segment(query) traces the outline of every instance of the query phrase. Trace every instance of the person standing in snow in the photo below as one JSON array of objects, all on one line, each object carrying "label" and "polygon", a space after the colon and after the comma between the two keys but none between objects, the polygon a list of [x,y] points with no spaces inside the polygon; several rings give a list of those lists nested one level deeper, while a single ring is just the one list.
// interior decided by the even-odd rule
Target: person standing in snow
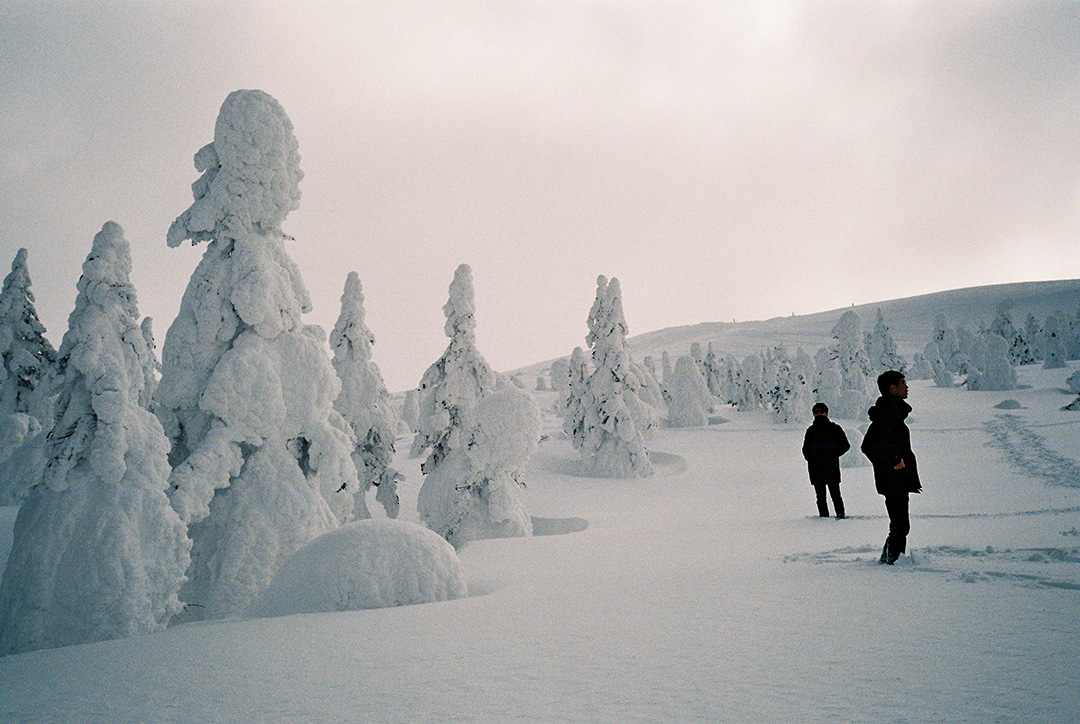
[{"label": "person standing in snow", "polygon": [[828,419],[828,405],[819,401],[812,408],[814,419],[812,424],[806,431],[802,448],[803,457],[807,462],[810,481],[816,492],[816,498],[819,516],[825,518],[829,517],[829,510],[826,498],[826,489],[832,498],[836,519],[843,519],[846,515],[840,491],[841,474],[839,461],[841,456],[850,449],[850,444],[842,428],[837,424]]},{"label": "person standing in snow", "polygon": [[913,409],[907,404],[908,388],[903,374],[893,369],[880,375],[877,381],[881,395],[868,413],[871,422],[860,449],[872,462],[877,490],[884,498],[890,521],[889,531],[879,562],[892,565],[905,550],[907,535],[910,529],[908,513],[908,494],[922,492],[915,457],[910,444],[910,432],[904,421]]}]

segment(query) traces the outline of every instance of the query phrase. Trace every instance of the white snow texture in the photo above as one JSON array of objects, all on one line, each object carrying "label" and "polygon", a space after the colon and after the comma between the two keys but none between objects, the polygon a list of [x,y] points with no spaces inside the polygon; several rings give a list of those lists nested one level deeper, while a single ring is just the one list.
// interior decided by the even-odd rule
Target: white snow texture
[{"label": "white snow texture", "polygon": [[257,617],[367,609],[442,601],[465,597],[468,593],[463,568],[454,549],[434,532],[416,524],[386,519],[354,521],[315,539],[284,561],[271,583],[250,608],[246,615]]}]

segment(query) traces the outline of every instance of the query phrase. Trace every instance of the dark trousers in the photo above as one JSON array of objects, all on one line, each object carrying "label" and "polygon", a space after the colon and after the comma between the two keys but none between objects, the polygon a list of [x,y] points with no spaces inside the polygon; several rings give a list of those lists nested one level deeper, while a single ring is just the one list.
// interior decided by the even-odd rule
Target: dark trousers
[{"label": "dark trousers", "polygon": [[826,488],[831,497],[835,511],[836,517],[844,517],[845,511],[843,502],[840,491],[840,481],[830,483],[814,484],[816,495],[817,508],[821,517],[829,517],[829,511],[826,496]]},{"label": "dark trousers", "polygon": [[885,496],[885,505],[890,519],[889,531],[882,558],[887,558],[889,562],[895,561],[898,556],[906,550],[906,538],[910,530],[908,498],[908,493],[899,495]]}]

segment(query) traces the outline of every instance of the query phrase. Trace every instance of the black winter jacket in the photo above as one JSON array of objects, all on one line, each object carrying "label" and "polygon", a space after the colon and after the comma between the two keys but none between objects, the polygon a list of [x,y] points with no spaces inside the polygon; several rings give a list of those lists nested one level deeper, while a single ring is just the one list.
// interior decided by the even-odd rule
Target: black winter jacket
[{"label": "black winter jacket", "polygon": [[802,448],[803,457],[807,462],[811,485],[818,485],[839,482],[841,478],[839,458],[850,449],[850,444],[841,426],[823,417],[817,417],[806,431]]},{"label": "black winter jacket", "polygon": [[[910,445],[910,432],[904,421],[912,409],[902,398],[886,393],[867,411],[871,422],[860,449],[870,460],[873,466],[877,491],[884,496],[900,495],[922,492],[919,478],[916,459]],[[901,471],[894,468],[902,460],[905,466]]]}]

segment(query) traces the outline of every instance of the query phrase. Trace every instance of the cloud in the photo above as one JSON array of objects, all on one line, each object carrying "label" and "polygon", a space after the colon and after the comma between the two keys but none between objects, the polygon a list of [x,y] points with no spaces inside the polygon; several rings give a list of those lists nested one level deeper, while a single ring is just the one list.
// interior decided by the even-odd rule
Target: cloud
[{"label": "cloud", "polygon": [[528,0],[441,2],[392,2],[26,5],[2,18],[0,91],[17,101],[0,109],[0,184],[6,191],[0,218],[0,258],[30,244],[32,269],[47,262],[57,273],[35,284],[56,331],[74,297],[74,280],[94,230],[110,217],[126,226],[145,312],[157,316],[159,336],[171,320],[198,251],[164,250],[164,230],[190,202],[191,156],[211,138],[217,109],[230,90],[259,87],[277,97],[295,124],[305,173],[300,207],[285,223],[315,302],[314,322],[332,325],[345,274],[355,268],[363,279],[379,360],[392,387],[412,384],[443,348],[441,308],[454,267],[465,261],[474,267],[481,348],[500,369],[566,353],[582,342],[596,274],[620,277],[632,333],[669,325],[804,312],[954,287],[1080,274],[1073,248],[1080,228],[1080,22],[1074,5],[1045,3],[703,2]]}]

